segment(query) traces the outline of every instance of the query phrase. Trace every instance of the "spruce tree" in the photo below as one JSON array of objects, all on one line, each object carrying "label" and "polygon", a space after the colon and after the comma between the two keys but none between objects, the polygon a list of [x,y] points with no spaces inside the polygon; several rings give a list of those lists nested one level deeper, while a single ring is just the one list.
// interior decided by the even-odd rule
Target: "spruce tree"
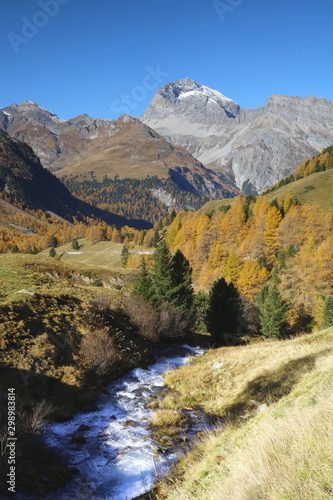
[{"label": "spruce tree", "polygon": [[138,295],[142,297],[146,300],[150,299],[152,295],[152,280],[150,275],[147,269],[146,262],[145,258],[142,256],[140,264],[140,271],[132,291],[132,295]]},{"label": "spruce tree", "polygon": [[286,318],[286,307],[276,286],[269,289],[265,298],[260,308],[261,333],[267,337],[280,339],[285,336],[287,323]]},{"label": "spruce tree", "polygon": [[122,267],[126,267],[129,255],[129,251],[127,246],[124,245],[121,252],[121,261]]},{"label": "spruce tree", "polygon": [[324,329],[333,326],[333,296],[327,296],[325,300],[322,315],[321,327]]},{"label": "spruce tree", "polygon": [[49,256],[53,258],[57,255],[57,254],[54,248],[52,246],[49,252]]},{"label": "spruce tree", "polygon": [[15,243],[11,250],[11,253],[19,253],[19,249],[17,245]]},{"label": "spruce tree", "polygon": [[158,245],[153,255],[154,262],[152,272],[152,298],[154,302],[158,305],[165,301],[169,301],[170,297],[170,292],[172,288],[173,281],[172,274],[172,267],[171,262],[172,258],[167,245],[163,238]]},{"label": "spruce tree", "polygon": [[78,240],[77,239],[73,239],[72,242],[71,247],[72,245],[72,249],[76,251],[79,250],[80,247],[79,246]]},{"label": "spruce tree", "polygon": [[178,249],[173,256],[170,263],[172,281],[170,290],[168,294],[168,300],[178,307],[182,309],[188,310],[192,308],[194,295],[191,280],[191,276],[192,270],[188,261],[180,250]]},{"label": "spruce tree", "polygon": [[210,292],[205,319],[205,323],[208,331],[211,335],[215,344],[218,345],[223,345],[223,334],[228,334],[236,337],[237,329],[242,310],[239,292],[232,283],[228,284],[223,277],[215,281]]},{"label": "spruce tree", "polygon": [[58,243],[57,239],[55,235],[52,235],[50,239],[50,244],[48,245],[52,248],[55,248],[58,244]]},{"label": "spruce tree", "polygon": [[266,284],[261,290],[256,297],[255,304],[259,307],[260,311],[263,306],[267,297],[269,290],[269,288]]}]

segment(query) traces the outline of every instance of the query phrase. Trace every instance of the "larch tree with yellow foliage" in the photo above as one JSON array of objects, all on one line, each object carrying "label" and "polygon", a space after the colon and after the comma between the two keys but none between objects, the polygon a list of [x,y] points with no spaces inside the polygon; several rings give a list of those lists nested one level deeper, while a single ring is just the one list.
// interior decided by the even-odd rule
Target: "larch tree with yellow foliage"
[{"label": "larch tree with yellow foliage", "polygon": [[248,297],[253,301],[257,295],[263,287],[268,282],[270,275],[268,271],[265,267],[261,267],[256,260],[250,259],[245,264],[240,272],[236,285],[240,292]]}]

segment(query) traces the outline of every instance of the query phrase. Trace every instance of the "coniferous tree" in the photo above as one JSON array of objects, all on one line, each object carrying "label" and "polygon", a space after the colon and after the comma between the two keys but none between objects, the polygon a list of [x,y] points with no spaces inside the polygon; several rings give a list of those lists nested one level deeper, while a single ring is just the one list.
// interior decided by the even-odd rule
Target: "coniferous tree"
[{"label": "coniferous tree", "polygon": [[142,296],[145,300],[149,300],[152,295],[152,280],[147,268],[146,261],[144,257],[142,256],[140,264],[140,271],[132,292],[133,295],[137,295]]},{"label": "coniferous tree", "polygon": [[56,252],[54,248],[52,246],[49,252],[49,256],[53,258],[56,256]]},{"label": "coniferous tree", "polygon": [[158,230],[156,230],[154,234],[154,236],[152,242],[152,246],[157,247],[159,242],[160,238]]},{"label": "coniferous tree", "polygon": [[73,239],[72,242],[71,247],[72,245],[72,249],[76,251],[79,250],[80,247],[78,242],[77,239]]},{"label": "coniferous tree", "polygon": [[182,309],[188,310],[192,308],[194,295],[191,280],[191,276],[192,270],[188,260],[184,256],[182,252],[178,249],[173,256],[170,263],[171,271],[171,277],[172,279],[170,291],[168,295],[169,301]]},{"label": "coniferous tree", "polygon": [[275,338],[281,338],[285,336],[287,323],[286,318],[286,307],[276,286],[274,286],[268,290],[265,300],[263,302],[260,308],[260,313],[261,331],[266,337]]},{"label": "coniferous tree", "polygon": [[333,296],[327,296],[325,300],[322,315],[321,327],[325,329],[330,327],[333,326]]},{"label": "coniferous tree", "polygon": [[19,253],[19,249],[17,245],[15,243],[11,250],[11,253]]},{"label": "coniferous tree", "polygon": [[58,244],[58,243],[57,239],[55,235],[52,235],[50,239],[50,246],[51,248],[55,248]]},{"label": "coniferous tree", "polygon": [[129,252],[128,247],[124,245],[121,252],[121,261],[122,267],[126,267],[127,262],[129,257]]},{"label": "coniferous tree", "polygon": [[161,240],[156,249],[153,256],[154,262],[152,270],[152,299],[157,305],[162,303],[164,301],[169,301],[170,295],[170,291],[172,288],[173,279],[172,276],[172,269],[171,260],[172,258],[167,245],[165,239]]},{"label": "coniferous tree", "polygon": [[256,301],[255,299],[256,305],[259,307],[260,311],[265,302],[269,291],[269,288],[266,284],[261,290],[256,297]]},{"label": "coniferous tree", "polygon": [[242,313],[242,307],[239,293],[232,283],[228,284],[222,277],[214,282],[209,295],[208,304],[205,319],[208,332],[211,333],[214,343],[218,345],[223,345],[223,335],[226,334],[232,335],[236,338],[237,328],[239,324],[239,320]]}]

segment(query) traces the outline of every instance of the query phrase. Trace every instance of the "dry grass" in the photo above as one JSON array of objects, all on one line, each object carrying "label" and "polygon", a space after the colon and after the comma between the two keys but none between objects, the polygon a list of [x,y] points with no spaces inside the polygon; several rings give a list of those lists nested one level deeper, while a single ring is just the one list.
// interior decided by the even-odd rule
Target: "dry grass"
[{"label": "dry grass", "polygon": [[[162,490],[167,499],[183,500],[208,498],[212,500],[312,500],[333,498],[333,450],[332,427],[333,393],[333,356],[332,347],[333,329],[318,333],[282,342],[267,342],[247,347],[220,349],[198,359],[167,378],[169,384],[181,392],[179,401],[175,396],[164,402],[164,406],[180,406],[190,399],[213,412],[230,416],[227,426],[208,435],[187,455],[182,459],[171,476],[163,481]],[[229,364],[211,371],[212,364],[218,360]],[[263,410],[256,414],[254,409],[264,403]],[[230,409],[238,408],[241,403],[241,413],[233,413]]]}]

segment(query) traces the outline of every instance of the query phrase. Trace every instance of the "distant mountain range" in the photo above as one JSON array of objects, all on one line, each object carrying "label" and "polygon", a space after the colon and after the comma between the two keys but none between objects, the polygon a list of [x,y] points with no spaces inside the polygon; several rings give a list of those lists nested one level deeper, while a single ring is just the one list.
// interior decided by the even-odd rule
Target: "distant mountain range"
[{"label": "distant mountain range", "polygon": [[[149,176],[170,181],[182,192],[191,192],[191,200],[183,199],[184,206],[190,208],[194,197],[199,200],[205,197],[212,199],[234,196],[242,190],[246,193],[258,193],[294,171],[295,167],[333,143],[333,103],[323,98],[308,97],[304,98],[274,95],[269,98],[263,108],[244,110],[235,102],[216,91],[187,78],[169,83],[158,90],[146,111],[139,119],[124,115],[116,120],[92,119],[87,114],[63,121],[53,113],[30,101],[0,109],[0,128],[14,138],[26,142],[40,159],[44,166],[61,178],[75,179],[79,182],[118,178],[144,179]],[[174,201],[164,188],[152,190],[153,196],[165,204],[166,210],[175,207]]]},{"label": "distant mountain range", "polygon": [[84,221],[88,219],[103,221],[111,225],[115,224],[119,227],[126,225],[140,229],[149,228],[150,224],[142,220],[130,220],[120,216],[100,209],[72,196],[66,187],[50,172],[42,166],[39,159],[28,145],[9,136],[4,132],[0,130],[0,197],[7,206],[19,207],[25,209],[46,211],[71,223],[74,219]]},{"label": "distant mountain range", "polygon": [[166,85],[158,90],[145,113],[141,116],[141,120],[173,143],[183,146],[207,167],[211,168],[224,179],[228,179],[230,184],[246,191],[260,192],[282,178],[292,173],[302,161],[315,155],[324,148],[333,144],[333,102],[323,98],[307,97],[303,98],[278,95],[272,95],[263,107],[256,109],[243,109],[235,102],[220,93],[187,78]]},{"label": "distant mountain range", "polygon": [[43,165],[60,177],[74,177],[80,181],[96,179],[100,181],[106,176],[110,179],[116,177],[141,179],[154,176],[165,179],[170,178],[180,189],[189,191],[199,198],[207,195],[212,198],[234,196],[238,190],[225,184],[214,172],[206,168],[184,148],[171,143],[137,119],[124,115],[117,120],[93,119],[86,115],[63,121],[54,114],[27,100],[19,105],[14,104],[0,110],[0,128],[12,136],[30,145],[41,160]]}]

